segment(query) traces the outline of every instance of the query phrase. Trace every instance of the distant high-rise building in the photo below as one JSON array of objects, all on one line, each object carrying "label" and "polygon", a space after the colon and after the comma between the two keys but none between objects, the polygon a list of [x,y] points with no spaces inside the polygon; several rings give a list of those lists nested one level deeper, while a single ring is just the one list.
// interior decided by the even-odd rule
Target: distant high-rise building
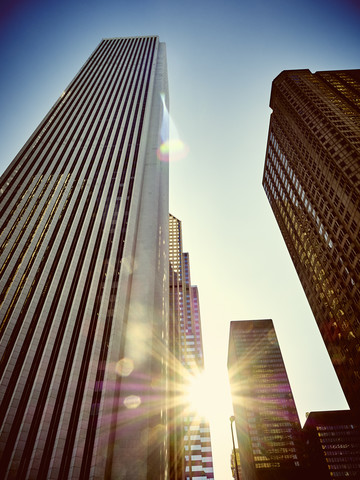
[{"label": "distant high-rise building", "polygon": [[0,291],[1,345],[1,478],[71,478],[168,479],[167,406],[164,393],[168,351],[168,163],[157,158],[157,151],[166,134],[168,93],[165,45],[156,37],[103,39],[0,179],[1,287]]},{"label": "distant high-rise building", "polygon": [[185,375],[182,359],[182,344],[181,346],[182,331],[180,323],[182,307],[182,290],[181,286],[182,270],[181,264],[182,260],[181,223],[173,216],[169,214],[169,327],[169,348],[172,354],[169,358],[168,366],[169,396],[169,411],[172,421],[170,426],[172,434],[170,439],[169,454],[173,480],[184,480],[185,467],[184,428],[183,420],[184,414],[184,393]]},{"label": "distant high-rise building", "polygon": [[352,409],[360,410],[360,168],[360,70],[321,72],[313,74],[308,70],[283,71],[273,82],[270,105],[273,111],[271,116],[263,180],[264,188],[305,292],[347,400]]},{"label": "distant high-rise building", "polygon": [[303,429],[306,446],[307,454],[311,468],[312,478],[316,478],[316,480],[329,480],[335,477],[344,479],[351,478],[360,478],[360,425],[358,416],[355,416],[352,411],[346,410],[338,411],[311,412],[308,416]]},{"label": "distant high-rise building", "polygon": [[[191,285],[189,254],[183,252],[181,228],[181,222],[171,214],[169,220],[169,247],[170,269],[170,318],[174,324],[175,336],[180,336],[180,342],[175,342],[181,347],[177,350],[178,360],[178,367],[175,376],[181,399],[186,385],[190,378],[197,375],[203,370],[204,366],[199,299],[197,287]],[[182,450],[185,480],[197,480],[214,479],[210,431],[208,421],[192,410],[191,406],[179,401],[177,405],[177,414],[174,418],[181,418],[183,431],[178,441],[178,445]]]},{"label": "distant high-rise building", "polygon": [[244,479],[249,480],[271,479],[290,480],[305,478],[303,467],[303,453],[301,437],[301,428],[294,400],[272,320],[231,321],[228,360],[229,375],[239,450],[241,470]]}]

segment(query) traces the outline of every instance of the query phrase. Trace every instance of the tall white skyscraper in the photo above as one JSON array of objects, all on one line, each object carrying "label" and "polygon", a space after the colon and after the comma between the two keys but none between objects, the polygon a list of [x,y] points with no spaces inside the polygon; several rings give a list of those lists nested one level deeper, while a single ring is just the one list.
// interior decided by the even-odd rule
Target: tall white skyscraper
[{"label": "tall white skyscraper", "polygon": [[78,478],[155,479],[168,478],[167,429],[165,383],[168,349],[168,164],[158,150],[166,138],[168,93],[165,45],[156,37],[104,39],[1,177],[0,269],[1,367],[1,478]]}]

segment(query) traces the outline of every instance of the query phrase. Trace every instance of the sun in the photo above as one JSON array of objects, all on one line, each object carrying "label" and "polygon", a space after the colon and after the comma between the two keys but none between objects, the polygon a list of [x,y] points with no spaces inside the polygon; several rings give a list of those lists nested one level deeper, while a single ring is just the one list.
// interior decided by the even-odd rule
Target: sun
[{"label": "sun", "polygon": [[199,416],[207,418],[209,420],[214,413],[216,400],[216,391],[213,380],[209,374],[205,370],[189,377],[185,395],[185,402],[187,405],[189,410],[195,413]]}]

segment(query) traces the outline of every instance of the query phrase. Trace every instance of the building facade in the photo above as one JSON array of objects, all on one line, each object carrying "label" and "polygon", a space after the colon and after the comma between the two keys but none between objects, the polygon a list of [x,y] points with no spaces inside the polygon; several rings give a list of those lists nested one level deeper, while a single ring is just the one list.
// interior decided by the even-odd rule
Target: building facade
[{"label": "building facade", "polygon": [[310,305],[350,408],[360,410],[360,384],[360,70],[324,72],[312,73],[308,70],[283,71],[273,82],[270,103],[272,110],[267,147],[263,181],[264,188]]},{"label": "building facade", "polygon": [[318,480],[329,480],[335,478],[343,479],[354,478],[360,478],[360,425],[358,416],[356,416],[349,410],[342,410],[338,411],[311,412],[308,416],[303,428],[306,445],[307,454],[311,468],[312,476]]},{"label": "building facade", "polygon": [[207,420],[191,409],[183,395],[186,386],[192,377],[196,377],[203,369],[204,365],[198,289],[191,284],[189,254],[183,252],[181,227],[181,223],[175,216],[169,215],[169,248],[170,270],[170,307],[172,322],[177,329],[176,336],[181,340],[177,343],[179,347],[177,351],[177,366],[175,374],[177,386],[173,391],[178,391],[177,414],[175,418],[181,419],[182,427],[182,432],[178,432],[178,446],[180,453],[179,460],[183,465],[184,479],[189,480],[205,480],[214,478],[210,431],[209,424]]},{"label": "building facade", "polygon": [[168,350],[168,163],[158,159],[157,151],[166,133],[165,112],[168,95],[165,45],[156,37],[104,39],[99,45],[0,179],[1,207],[1,290],[0,294],[1,342],[1,478],[106,478],[127,479],[168,478],[167,411],[165,384]]},{"label": "building facade", "polygon": [[[240,461],[239,449],[235,448],[235,453],[233,450],[230,457],[230,461],[232,476],[234,480],[243,480]],[[236,453],[236,458],[235,456]]]},{"label": "building facade", "polygon": [[272,320],[250,320],[246,321],[233,321],[230,325],[230,332],[228,362],[228,369],[240,457],[240,464],[243,478],[247,480],[274,479],[272,478],[289,480],[306,478],[304,467],[301,428],[294,400]]}]

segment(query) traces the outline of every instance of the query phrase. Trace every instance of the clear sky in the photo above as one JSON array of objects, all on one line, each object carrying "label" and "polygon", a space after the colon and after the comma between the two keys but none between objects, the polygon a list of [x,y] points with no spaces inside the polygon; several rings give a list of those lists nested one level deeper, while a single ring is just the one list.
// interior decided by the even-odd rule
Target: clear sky
[{"label": "clear sky", "polygon": [[190,253],[192,283],[199,287],[206,367],[213,386],[208,395],[208,404],[216,403],[216,413],[211,419],[216,480],[231,479],[229,464],[231,441],[229,417],[232,413],[229,397],[226,370],[229,324],[231,320],[273,318],[302,423],[307,411],[346,408],[346,404],[289,256],[261,185],[270,112],[269,101],[272,80],[284,69],[308,68],[312,71],[360,68],[360,0],[213,0],[131,0],[0,0],[0,171],[3,171],[102,38],[156,34],[167,44],[170,96],[170,112],[173,122],[172,135],[179,135],[190,151],[184,159],[171,161],[170,188],[170,211],[182,221],[184,249]]}]

